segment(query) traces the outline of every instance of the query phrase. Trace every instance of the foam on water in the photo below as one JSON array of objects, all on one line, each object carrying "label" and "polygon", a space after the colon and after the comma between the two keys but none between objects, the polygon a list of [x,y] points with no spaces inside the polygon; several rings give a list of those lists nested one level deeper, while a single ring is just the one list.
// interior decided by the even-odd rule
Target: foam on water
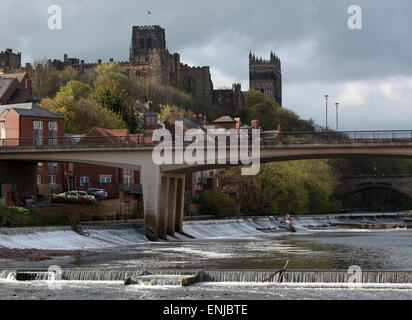
[{"label": "foam on water", "polygon": [[[145,236],[144,228],[126,224],[108,225],[83,227],[80,233],[73,231],[71,227],[38,227],[16,228],[0,228],[0,246],[10,248],[25,249],[86,250],[134,245],[139,243],[148,241]],[[169,236],[168,241],[187,241],[191,239],[200,240],[230,238],[234,239],[243,237],[263,239],[268,236],[279,235],[290,232],[283,218],[265,217],[246,217],[233,219],[198,221],[188,221],[184,223],[184,235],[176,233],[174,237]],[[352,216],[306,217],[292,218],[292,222],[299,234],[322,231],[339,230],[331,227],[332,223],[354,221],[376,223],[385,220],[386,224],[399,222],[396,215],[386,216],[382,215],[376,216]],[[359,230],[351,229],[338,229],[343,232],[354,232]],[[371,232],[362,228],[361,232]]]}]

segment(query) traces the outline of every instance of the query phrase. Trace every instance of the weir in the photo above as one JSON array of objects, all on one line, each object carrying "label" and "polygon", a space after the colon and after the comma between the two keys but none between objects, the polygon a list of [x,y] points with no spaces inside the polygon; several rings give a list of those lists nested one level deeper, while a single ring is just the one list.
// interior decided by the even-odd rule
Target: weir
[{"label": "weir", "polygon": [[[147,277],[158,278],[156,285],[167,285],[168,281],[175,276],[198,276],[198,282],[211,282],[262,283],[278,270],[204,270],[200,271],[196,270],[133,270],[71,269],[62,269],[61,279],[64,281],[123,281],[127,278],[142,278]],[[284,274],[284,279],[282,283],[301,284],[309,283],[314,284],[347,284],[351,275],[345,270],[287,270]],[[412,284],[412,271],[363,271],[360,283],[367,284]],[[37,280],[55,280],[54,273],[43,270],[0,270],[0,279],[7,280],[28,280],[32,281]],[[269,280],[269,283],[278,284],[278,275]],[[164,284],[162,281],[163,276]]]}]

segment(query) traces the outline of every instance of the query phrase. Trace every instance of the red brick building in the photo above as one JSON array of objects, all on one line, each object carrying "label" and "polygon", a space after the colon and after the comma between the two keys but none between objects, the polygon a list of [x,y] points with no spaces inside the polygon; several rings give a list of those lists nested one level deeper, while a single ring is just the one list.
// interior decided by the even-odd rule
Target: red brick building
[{"label": "red brick building", "polygon": [[21,72],[23,73],[7,74],[0,74],[0,105],[11,104],[16,104],[30,102],[33,100],[32,93],[32,85],[31,81],[27,72]]},{"label": "red brick building", "polygon": [[64,120],[62,116],[44,109],[33,103],[26,103],[22,104],[2,105],[0,107],[0,143],[7,146],[26,145],[55,145],[61,143],[65,142],[56,138],[64,136]]}]

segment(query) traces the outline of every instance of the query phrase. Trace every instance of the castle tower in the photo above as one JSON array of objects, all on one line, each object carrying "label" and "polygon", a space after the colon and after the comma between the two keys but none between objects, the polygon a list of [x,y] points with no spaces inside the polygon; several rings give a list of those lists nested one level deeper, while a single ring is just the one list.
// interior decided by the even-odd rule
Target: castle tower
[{"label": "castle tower", "polygon": [[162,51],[166,50],[165,30],[159,26],[133,26],[132,32],[132,36],[130,50],[130,57],[128,61],[138,63],[143,63],[148,62],[148,55],[151,49],[159,49]]},{"label": "castle tower", "polygon": [[256,56],[250,52],[249,57],[249,83],[250,89],[259,90],[277,103],[277,104],[282,105],[282,87],[281,64],[279,57],[272,52],[270,54],[270,60],[265,60]]}]

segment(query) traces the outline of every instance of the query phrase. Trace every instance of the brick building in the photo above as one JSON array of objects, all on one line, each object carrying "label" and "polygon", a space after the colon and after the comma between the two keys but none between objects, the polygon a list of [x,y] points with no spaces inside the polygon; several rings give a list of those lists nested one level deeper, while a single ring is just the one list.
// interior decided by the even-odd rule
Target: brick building
[{"label": "brick building", "polygon": [[21,72],[23,73],[7,74],[0,74],[0,105],[10,104],[14,104],[30,102],[33,100],[32,91],[32,83],[27,72]]},{"label": "brick building", "polygon": [[0,140],[2,145],[10,146],[23,145],[53,145],[65,142],[57,138],[64,136],[64,120],[62,116],[44,109],[34,103],[24,103],[20,104],[0,105]]}]

